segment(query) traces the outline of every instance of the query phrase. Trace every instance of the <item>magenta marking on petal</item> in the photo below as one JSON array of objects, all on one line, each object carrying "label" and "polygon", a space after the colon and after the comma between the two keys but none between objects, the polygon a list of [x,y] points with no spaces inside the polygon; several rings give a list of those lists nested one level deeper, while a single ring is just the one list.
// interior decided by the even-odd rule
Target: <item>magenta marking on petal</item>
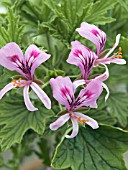
[{"label": "magenta marking on petal", "polygon": [[96,30],[91,30],[91,31],[95,36],[99,35],[99,32]]},{"label": "magenta marking on petal", "polygon": [[30,55],[32,57],[33,56],[35,58],[39,56],[40,52],[38,52],[35,50],[33,50]]},{"label": "magenta marking on petal", "polygon": [[16,61],[20,61],[19,56],[18,55],[14,55],[10,57],[9,57],[11,61],[16,63]]},{"label": "magenta marking on petal", "polygon": [[92,92],[88,90],[88,91],[85,92],[84,96],[88,96],[85,98],[90,98],[91,97],[93,93]]},{"label": "magenta marking on petal", "polygon": [[62,93],[62,96],[65,96],[70,94],[70,90],[65,86],[65,87],[60,89]]},{"label": "magenta marking on petal", "polygon": [[80,50],[76,49],[74,52],[75,57],[76,56],[79,56],[79,54],[82,55],[82,52]]}]

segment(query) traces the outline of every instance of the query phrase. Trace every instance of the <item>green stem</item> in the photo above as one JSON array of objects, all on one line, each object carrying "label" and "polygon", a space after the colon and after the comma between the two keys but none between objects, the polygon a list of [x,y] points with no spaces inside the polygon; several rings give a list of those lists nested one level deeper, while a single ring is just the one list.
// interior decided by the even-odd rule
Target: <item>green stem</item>
[{"label": "green stem", "polygon": [[58,103],[60,110],[61,112],[63,109],[60,103]]},{"label": "green stem", "polygon": [[44,84],[43,84],[41,88],[43,89],[44,88],[49,84],[49,81],[47,82]]},{"label": "green stem", "polygon": [[46,72],[48,72],[48,69],[43,65],[41,65],[42,69]]},{"label": "green stem", "polygon": [[80,77],[82,75],[80,74],[78,75],[71,75],[67,77],[73,78]]}]

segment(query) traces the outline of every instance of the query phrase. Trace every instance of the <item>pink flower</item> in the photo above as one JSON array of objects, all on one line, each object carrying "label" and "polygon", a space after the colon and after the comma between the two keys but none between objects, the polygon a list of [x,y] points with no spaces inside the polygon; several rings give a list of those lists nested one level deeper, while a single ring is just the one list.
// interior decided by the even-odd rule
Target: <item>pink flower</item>
[{"label": "pink flower", "polygon": [[70,119],[71,119],[73,127],[73,130],[71,135],[67,135],[66,137],[68,138],[72,138],[76,136],[78,132],[78,122],[82,124],[86,123],[94,129],[98,128],[98,123],[93,119],[83,114],[76,111],[76,109],[78,109],[82,107],[83,106],[89,106],[93,108],[97,108],[96,100],[97,100],[101,93],[103,89],[101,84],[99,80],[94,80],[87,85],[86,88],[81,90],[77,98],[75,100],[74,92],[75,94],[75,89],[74,85],[71,81],[69,77],[66,77],[64,78],[60,76],[55,79],[53,77],[50,81],[53,91],[53,96],[60,104],[65,105],[65,106],[67,109],[67,113],[64,115],[60,117],[54,122],[51,124],[50,125],[50,129],[54,131],[55,130],[56,130],[63,125]]},{"label": "pink flower", "polygon": [[42,51],[34,45],[30,45],[27,49],[24,56],[23,55],[21,50],[17,44],[13,42],[9,43],[2,48],[0,50],[0,64],[4,67],[12,71],[16,71],[20,73],[25,79],[26,80],[22,80],[21,78],[18,80],[14,80],[4,87],[0,92],[0,100],[4,95],[5,93],[14,88],[19,87],[24,87],[23,93],[24,97],[24,101],[26,106],[29,111],[33,111],[38,110],[38,109],[34,107],[30,100],[29,95],[29,90],[30,88],[37,94],[40,99],[44,104],[46,108],[50,109],[51,107],[51,102],[49,98],[46,94],[34,81],[34,72],[37,67],[44,62],[50,58],[50,55]]},{"label": "pink flower", "polygon": [[[76,29],[81,36],[89,40],[95,44],[97,48],[97,52],[96,53],[98,57],[101,53],[104,47],[106,40],[106,34],[104,32],[94,25],[86,23],[87,22],[83,22],[82,24],[81,22],[81,27]],[[122,54],[120,49],[118,53],[116,53],[110,57],[108,59],[108,57],[115,49],[118,46],[120,38],[120,34],[119,33],[116,37],[116,43],[114,45],[106,55],[102,58],[97,58],[97,61],[96,59],[95,65],[98,65],[103,63],[104,64],[116,63],[117,64],[126,64],[126,61],[123,59],[122,58],[121,54]]]},{"label": "pink flower", "polygon": [[[86,84],[92,81],[93,80],[88,80],[88,78],[93,67],[94,67],[94,63],[97,61],[98,57],[95,53],[85,46],[78,41],[75,41],[71,43],[72,45],[71,51],[67,60],[68,63],[73,64],[77,66],[81,69],[82,75],[82,79],[78,80],[75,81],[74,84],[76,88],[81,85]],[[102,63],[106,69],[105,73],[104,73],[96,78],[94,79],[99,79],[101,82],[102,86],[106,89],[107,93],[106,97],[105,98],[106,101],[109,95],[109,91],[108,87],[102,82],[105,81],[109,76],[109,72],[107,67]]]},{"label": "pink flower", "polygon": [[72,46],[71,51],[67,60],[68,63],[73,64],[77,66],[81,69],[82,74],[82,78],[86,80],[87,80],[92,69],[97,58],[98,58],[96,54],[88,48],[80,43],[79,41],[75,41],[71,43]]}]

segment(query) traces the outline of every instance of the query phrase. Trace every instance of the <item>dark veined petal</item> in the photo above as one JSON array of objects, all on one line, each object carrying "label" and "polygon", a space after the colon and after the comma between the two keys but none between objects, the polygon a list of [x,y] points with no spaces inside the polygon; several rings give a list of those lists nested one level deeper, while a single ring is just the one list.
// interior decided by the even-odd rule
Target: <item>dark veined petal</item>
[{"label": "dark veined petal", "polygon": [[73,105],[73,110],[75,110],[83,106],[86,106],[95,107],[93,108],[97,107],[96,102],[96,101],[99,97],[103,90],[102,83],[103,82],[97,79],[94,79],[92,80],[87,84],[86,88],[81,90]]},{"label": "dark veined petal", "polygon": [[21,50],[19,46],[15,43],[14,42],[10,42],[0,49],[0,65],[1,65],[6,68],[13,71],[14,70],[15,70],[19,72],[22,71],[18,68],[22,65],[24,58],[23,60],[23,55]]},{"label": "dark veined petal", "polygon": [[50,58],[50,55],[40,50],[36,45],[32,44],[33,45],[30,45],[27,49],[25,53],[25,61],[30,69],[31,73],[31,77],[33,75],[36,68],[41,64]]},{"label": "dark veined petal", "polygon": [[67,109],[70,109],[70,107],[74,100],[74,88],[73,84],[70,79],[71,78],[67,77],[64,78],[60,76],[58,76],[58,77],[54,79],[55,78],[50,79],[50,83],[52,87],[53,91],[53,96],[60,104],[65,105]]},{"label": "dark veined petal", "polygon": [[97,48],[97,53],[98,57],[104,47],[106,40],[106,34],[96,26],[91,24],[89,24],[85,22],[81,23],[81,24],[80,28],[77,28],[76,31],[83,37],[89,40],[95,44]]},{"label": "dark veined petal", "polygon": [[82,78],[86,80],[87,80],[92,69],[94,65],[94,63],[98,57],[97,56],[95,53],[85,46],[78,41],[75,41],[70,44],[72,44],[72,48],[68,58],[67,61],[68,63],[73,64],[77,66],[81,69],[82,74]]}]

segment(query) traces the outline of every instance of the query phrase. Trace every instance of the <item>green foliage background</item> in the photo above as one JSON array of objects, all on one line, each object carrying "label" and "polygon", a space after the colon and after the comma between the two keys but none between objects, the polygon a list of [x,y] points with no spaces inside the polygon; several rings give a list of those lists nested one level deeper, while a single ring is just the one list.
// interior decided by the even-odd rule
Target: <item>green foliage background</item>
[{"label": "green foliage background", "polygon": [[[52,100],[52,110],[50,111],[45,109],[38,99],[31,93],[31,97],[34,103],[38,105],[39,111],[35,112],[31,112],[27,111],[23,103],[22,90],[13,90],[6,95],[0,102],[0,124],[1,152],[10,148],[13,154],[13,158],[8,163],[7,167],[1,155],[0,166],[8,168],[8,169],[17,170],[23,157],[29,155],[33,152],[37,154],[39,158],[43,159],[46,166],[50,166],[52,159],[52,166],[56,169],[89,170],[123,170],[127,169],[123,159],[123,153],[128,150],[128,64],[122,66],[113,64],[109,65],[110,75],[109,79],[105,82],[108,86],[110,90],[110,96],[106,104],[104,101],[104,94],[100,97],[97,110],[93,109],[87,111],[86,108],[81,111],[96,119],[100,123],[100,128],[95,131],[87,127],[85,128],[81,127],[78,136],[72,140],[64,139],[63,135],[67,127],[66,125],[56,132],[50,132],[48,125],[55,120],[54,115],[57,115],[61,108],[53,98],[49,82],[50,77],[57,77],[58,75],[67,76],[71,76],[72,80],[80,75],[79,69],[73,65],[69,65],[66,61],[71,48],[71,41],[76,40],[76,39],[95,51],[96,49],[92,43],[80,37],[75,29],[79,27],[81,22],[85,21],[92,24],[95,24],[107,33],[107,40],[105,48],[109,48],[114,44],[116,35],[121,32],[121,37],[120,46],[122,47],[123,57],[128,62],[127,52],[128,46],[128,0],[106,0],[40,0],[0,0],[0,9],[4,8],[4,12],[0,14],[0,48],[9,42],[15,42],[21,47],[23,51],[31,44],[34,43],[39,47],[52,55],[50,59],[36,70],[36,77],[44,82],[43,88],[48,94]],[[0,89],[1,89],[12,80],[13,76],[17,74],[16,72],[11,72],[1,66],[0,67]],[[31,149],[31,144],[36,137],[39,140],[38,145],[40,152]],[[93,73],[97,72],[101,73],[105,71],[100,68],[94,68]],[[55,152],[53,158],[52,157],[54,150]]]}]

